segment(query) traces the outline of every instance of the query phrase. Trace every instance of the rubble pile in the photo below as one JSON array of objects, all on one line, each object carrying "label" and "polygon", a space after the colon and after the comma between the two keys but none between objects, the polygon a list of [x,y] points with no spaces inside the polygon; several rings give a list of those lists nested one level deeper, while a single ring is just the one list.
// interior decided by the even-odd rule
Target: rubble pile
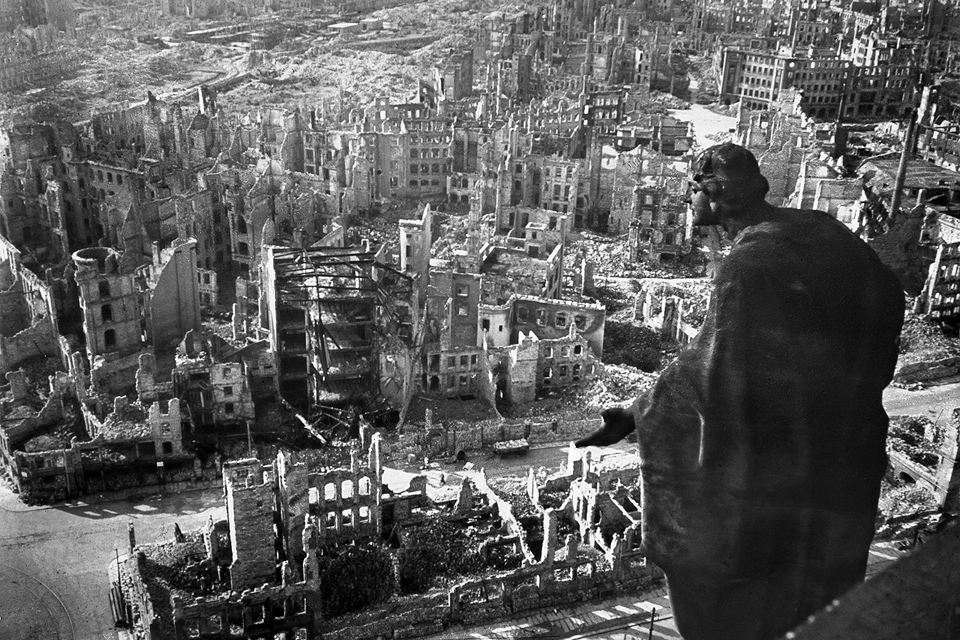
[{"label": "rubble pile", "polygon": [[932,493],[925,488],[912,485],[905,485],[893,484],[884,479],[881,486],[881,495],[879,503],[879,515],[888,521],[893,518],[906,518],[914,514],[927,513],[936,509],[938,505]]},{"label": "rubble pile", "polygon": [[534,11],[540,2],[525,3],[515,2],[500,2],[496,0],[481,0],[477,2],[465,3],[455,0],[427,0],[374,11],[370,17],[378,18],[391,25],[405,35],[409,32],[421,30],[432,33],[455,34],[445,37],[449,42],[460,43],[468,41],[475,36],[481,18],[494,11],[501,11],[508,14],[524,10]]},{"label": "rubble pile", "polygon": [[435,223],[439,221],[442,231],[440,238],[435,242],[432,249],[433,257],[442,260],[449,260],[453,258],[454,251],[458,250],[462,247],[466,237],[467,228],[465,219],[457,216],[450,216],[445,220],[435,216]]},{"label": "rubble pile", "polygon": [[352,230],[356,230],[360,237],[368,240],[373,244],[377,244],[385,246],[388,255],[393,255],[397,253],[399,246],[399,228],[397,223],[401,219],[415,216],[407,212],[392,208],[382,211],[378,214],[369,216],[351,216],[348,222],[348,227]]},{"label": "rubble pile", "polygon": [[467,400],[453,399],[427,398],[417,395],[411,402],[407,411],[406,422],[412,424],[425,424],[426,409],[431,409],[434,424],[444,423],[449,425],[453,423],[464,424],[470,423],[474,424],[487,420],[492,420],[497,417],[494,408],[488,403],[481,399],[471,399]]},{"label": "rubble pile", "polygon": [[172,542],[155,545],[146,545],[139,548],[144,555],[144,560],[141,569],[148,583],[159,584],[172,594],[191,598],[214,594],[219,591],[217,581],[213,578],[217,573],[208,571],[202,566],[207,556],[201,532],[192,532],[185,535],[184,542]]},{"label": "rubble pile", "polygon": [[633,366],[620,364],[606,364],[598,377],[583,389],[564,398],[563,404],[583,408],[589,417],[596,418],[599,411],[608,407],[626,402],[630,402],[653,386],[656,379],[656,375],[645,372]]},{"label": "rubble pile", "polygon": [[668,109],[686,109],[690,107],[690,103],[672,94],[657,91],[653,91],[650,95],[651,101]]},{"label": "rubble pile", "polygon": [[103,29],[95,37],[66,41],[60,46],[83,63],[77,73],[45,88],[40,95],[30,94],[7,93],[5,103],[0,111],[0,117],[22,118],[27,117],[39,121],[50,121],[61,119],[76,121],[88,118],[93,111],[113,109],[117,103],[132,102],[144,99],[147,89],[158,95],[168,94],[194,82],[215,78],[228,49],[211,45],[200,48],[192,42],[190,46],[158,51],[131,38],[119,37],[109,30]]},{"label": "rubble pile", "polygon": [[612,318],[627,321],[633,319],[633,309],[635,296],[640,289],[640,282],[634,279],[610,279],[597,282],[596,293],[598,299],[606,308],[608,320]]},{"label": "rubble pile", "polygon": [[476,526],[464,526],[441,519],[431,519],[421,525],[404,530],[402,536],[403,547],[398,553],[398,568],[400,588],[403,593],[422,592],[434,587],[451,585],[467,576],[481,573],[484,569],[484,559],[480,553],[480,543],[483,537]]},{"label": "rubble pile", "polygon": [[569,244],[571,256],[581,252],[592,265],[595,279],[599,279],[598,284],[602,284],[604,278],[691,278],[702,277],[704,269],[703,260],[699,252],[694,251],[672,264],[660,263],[635,262],[631,260],[626,240],[626,234],[616,235],[600,233],[584,229],[579,231]]},{"label": "rubble pile", "polygon": [[88,440],[83,421],[79,410],[78,403],[74,401],[64,403],[64,414],[61,420],[46,433],[27,441],[24,445],[24,450],[28,452],[35,452],[70,448],[72,440],[84,441]]},{"label": "rubble pile", "polygon": [[900,338],[900,353],[898,364],[903,365],[960,356],[960,338],[945,331],[943,327],[923,317],[907,312]]},{"label": "rubble pile", "polygon": [[906,456],[911,460],[931,470],[935,470],[939,461],[939,446],[942,441],[942,434],[930,419],[925,416],[893,416],[890,420],[887,444],[891,449]]},{"label": "rubble pile", "polygon": [[23,446],[23,450],[29,453],[34,452],[47,451],[57,449],[61,449],[69,447],[69,442],[52,434],[41,434],[27,441]]},{"label": "rubble pile", "polygon": [[351,109],[365,106],[378,97],[389,97],[394,102],[404,102],[411,99],[411,87],[416,87],[420,72],[419,67],[408,57],[371,50],[357,51],[347,48],[343,42],[317,44],[298,55],[275,56],[267,52],[251,52],[245,60],[246,71],[252,71],[272,79],[270,86],[255,81],[246,83],[223,95],[220,102],[231,111],[243,112],[264,104],[292,104],[315,105],[324,117],[337,121]]},{"label": "rubble pile", "polygon": [[656,331],[635,321],[629,322],[620,322],[608,320],[605,329],[604,349],[602,358],[604,363],[628,365],[649,373],[657,371],[660,367],[662,359],[661,344],[661,337]]},{"label": "rubble pile", "polygon": [[320,589],[325,614],[332,618],[387,601],[395,591],[395,586],[392,555],[385,549],[375,544],[348,546],[320,556],[319,564]]},{"label": "rubble pile", "polygon": [[595,277],[623,277],[634,270],[629,263],[629,256],[624,236],[607,235],[585,230],[580,230],[578,239],[575,235],[573,240],[569,245],[571,255],[581,251],[593,266]]}]

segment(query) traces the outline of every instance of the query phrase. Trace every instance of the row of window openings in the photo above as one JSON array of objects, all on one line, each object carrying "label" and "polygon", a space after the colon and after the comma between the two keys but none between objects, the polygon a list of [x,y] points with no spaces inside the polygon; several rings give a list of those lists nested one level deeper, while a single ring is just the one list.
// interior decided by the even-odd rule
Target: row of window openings
[{"label": "row of window openings", "polygon": [[415,136],[411,135],[409,139],[410,144],[439,143],[450,143],[450,136]]},{"label": "row of window openings", "polygon": [[[489,319],[482,319],[482,331],[489,331],[491,325]],[[504,332],[504,325],[498,325],[498,332]]]},{"label": "row of window openings", "polygon": [[746,88],[748,89],[743,89],[743,95],[750,97],[764,97],[768,94],[768,90],[757,90]]},{"label": "row of window openings", "polygon": [[[573,168],[569,169],[561,167],[556,167],[552,175],[558,178],[566,178],[568,170],[573,174]],[[546,166],[543,170],[544,177],[551,177],[551,168]],[[523,169],[523,165],[519,163],[515,165],[515,173],[522,173]]]},{"label": "row of window openings", "polygon": [[[553,378],[553,367],[546,367],[543,371],[542,377],[545,384],[548,384]],[[577,364],[572,366],[572,378],[574,382],[579,381],[581,373],[581,365]],[[562,379],[567,378],[570,368],[566,365],[562,365],[558,367],[558,377]]]},{"label": "row of window openings", "polygon": [[[352,509],[346,509],[341,512],[341,528],[350,528],[354,526]],[[358,524],[369,524],[371,521],[371,513],[369,507],[364,506],[359,508],[358,519]],[[337,516],[336,512],[327,512],[326,516],[325,525],[326,529],[336,529],[336,520]]]},{"label": "row of window openings", "polygon": [[[560,184],[553,184],[552,198],[557,199],[569,199],[571,187],[570,185],[563,186],[562,192]],[[523,186],[522,181],[516,180],[514,183],[514,191],[519,192],[523,191]],[[544,192],[549,193],[549,184]]]},{"label": "row of window openings", "polygon": [[[323,497],[325,501],[333,501],[337,499],[337,488],[336,484],[332,482],[327,482],[323,488]],[[340,483],[340,496],[343,498],[354,498],[354,486],[352,480],[345,480]],[[362,477],[357,482],[357,494],[363,496],[368,496],[371,492],[371,483],[370,479],[366,477]],[[310,504],[318,504],[320,493],[318,487],[310,487],[308,496]]]},{"label": "row of window openings", "polygon": [[[65,208],[67,213],[74,213],[75,209],[73,202],[69,200],[65,200]],[[86,211],[89,209],[88,198],[81,198],[81,210]],[[86,228],[90,228],[90,222],[88,218],[84,220]],[[100,199],[105,199],[106,194],[102,193],[100,195]],[[92,194],[95,203],[97,199],[96,194]],[[11,208],[13,206],[13,202],[11,201],[8,203]],[[116,195],[112,191],[108,195]]]},{"label": "row of window openings", "polygon": [[957,277],[960,273],[960,263],[955,263],[950,265],[944,265],[940,267],[940,278],[948,278]]},{"label": "row of window openings", "polygon": [[[468,367],[468,361],[470,366],[476,366],[478,363],[478,355],[475,354],[471,355],[463,355],[459,356],[459,367]],[[448,356],[447,361],[447,368],[457,368],[457,356]]]},{"label": "row of window openings", "polygon": [[430,157],[438,159],[442,157],[442,150],[439,148],[435,148],[431,149],[424,149],[420,150],[414,149],[410,149],[410,159],[416,159],[421,158],[425,159]]},{"label": "row of window openings", "polygon": [[[419,182],[416,180],[409,180],[409,187],[414,188],[431,186],[440,186],[440,181],[437,179],[430,180],[420,180]],[[395,179],[391,178],[391,185],[395,186],[393,183]]]},{"label": "row of window openings", "polygon": [[[568,357],[570,352],[568,346],[563,346],[559,348],[559,357],[563,358]],[[552,358],[554,355],[554,348],[549,346],[544,348],[544,358]],[[573,350],[573,354],[576,356],[580,356],[583,352],[583,345],[574,345]]]},{"label": "row of window openings", "polygon": [[308,162],[313,162],[316,156],[323,158],[325,157],[327,161],[333,161],[336,157],[336,151],[332,149],[328,150],[325,155],[321,149],[316,150],[309,148],[305,148],[305,157]]},{"label": "row of window openings", "polygon": [[[554,317],[554,326],[558,328],[564,328],[568,326],[568,318],[566,313],[562,312],[557,312]],[[547,323],[547,312],[539,308],[536,312],[536,324],[544,327]],[[529,322],[529,308],[521,306],[518,310],[518,321],[524,323]],[[583,330],[586,325],[586,316],[580,314],[574,315],[574,323],[579,330]]]},{"label": "row of window openings", "polygon": [[667,213],[661,220],[661,212],[657,210],[641,210],[641,216],[648,213],[650,216],[650,224],[669,226],[677,225],[677,219],[678,217],[676,213]]},{"label": "row of window openings", "polygon": [[[161,444],[161,449],[164,455],[173,455],[173,443],[169,441],[163,441]],[[47,460],[44,458],[34,458],[34,465],[36,469],[42,469],[47,468]],[[147,443],[140,443],[147,446],[147,450],[146,457],[152,457],[155,455],[154,443],[151,442]],[[62,467],[63,465],[55,461],[52,465],[50,465],[51,468]],[[163,431],[167,433],[171,430],[167,428]]]},{"label": "row of window openings", "polygon": [[[226,623],[219,614],[207,616],[207,628],[212,631],[230,631],[231,636],[243,635],[243,628],[237,625]],[[288,615],[303,614],[307,613],[306,597],[297,595],[290,599],[284,607],[283,618]],[[254,604],[247,607],[250,613],[249,618],[252,624],[263,623],[266,619],[266,608],[270,604]],[[190,638],[200,638],[200,619],[191,619],[184,621],[185,634]],[[306,640],[307,636],[306,630],[298,629],[294,637],[298,640]]]},{"label": "row of window openings", "polygon": [[931,316],[935,318],[951,318],[955,316],[960,313],[960,305],[952,308],[936,309],[931,312]]},{"label": "row of window openings", "polygon": [[410,163],[409,168],[409,174],[427,174],[431,173],[437,174],[442,173],[446,173],[446,166],[439,164],[422,164],[418,165],[414,163]]},{"label": "row of window openings", "polygon": [[[457,382],[459,379],[459,387],[466,387],[468,383],[468,377],[465,375],[459,375],[459,377],[454,375],[448,375],[447,382],[447,388],[452,390],[458,387]],[[475,381],[476,377],[475,374],[470,382]],[[436,376],[433,377],[436,379]]]},{"label": "row of window openings", "polygon": [[[114,177],[113,172],[106,172],[107,182],[112,184],[114,181]],[[97,170],[97,179],[102,182],[104,179],[104,172],[101,170]],[[116,176],[116,184],[120,185],[124,184],[123,183],[122,175],[118,173]],[[79,185],[82,189],[84,186],[82,179],[80,179]]]}]

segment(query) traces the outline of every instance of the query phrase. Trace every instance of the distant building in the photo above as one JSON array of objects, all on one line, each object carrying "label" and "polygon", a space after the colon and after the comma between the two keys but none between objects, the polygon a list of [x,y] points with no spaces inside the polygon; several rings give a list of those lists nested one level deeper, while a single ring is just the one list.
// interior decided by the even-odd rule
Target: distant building
[{"label": "distant building", "polygon": [[17,26],[28,27],[35,27],[48,24],[58,30],[67,30],[75,25],[77,18],[73,0],[5,0],[0,8],[0,31],[13,31]]},{"label": "distant building", "polygon": [[913,109],[918,68],[916,59],[897,63],[877,63],[860,65],[831,53],[783,49],[779,51],[722,46],[715,55],[715,70],[721,100],[727,103],[740,100],[746,108],[766,109],[778,102],[786,89],[796,88],[801,94],[801,107],[812,116],[820,118],[870,118],[899,117]]}]

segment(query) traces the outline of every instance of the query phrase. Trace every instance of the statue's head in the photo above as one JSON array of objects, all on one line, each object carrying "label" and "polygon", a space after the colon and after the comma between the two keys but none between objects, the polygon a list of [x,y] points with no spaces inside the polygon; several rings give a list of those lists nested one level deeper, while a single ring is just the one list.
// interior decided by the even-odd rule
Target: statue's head
[{"label": "statue's head", "polygon": [[735,211],[763,201],[769,189],[769,182],[760,172],[758,163],[754,155],[744,147],[730,143],[724,143],[706,149],[696,161],[694,175],[694,192],[706,194],[693,198],[694,214],[694,225],[719,224],[719,211],[721,207],[731,211]]}]

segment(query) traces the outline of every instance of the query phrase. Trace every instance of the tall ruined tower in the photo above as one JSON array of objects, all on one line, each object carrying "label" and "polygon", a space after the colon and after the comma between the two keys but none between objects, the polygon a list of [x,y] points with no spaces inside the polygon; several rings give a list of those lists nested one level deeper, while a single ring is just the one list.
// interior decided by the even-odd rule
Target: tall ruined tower
[{"label": "tall ruined tower", "polygon": [[79,250],[72,255],[76,268],[75,278],[79,289],[84,331],[86,336],[87,350],[91,363],[97,355],[115,353],[124,356],[142,350],[144,346],[141,323],[142,313],[140,295],[135,286],[133,275],[121,273],[119,266],[119,255],[114,249],[97,247]]}]

